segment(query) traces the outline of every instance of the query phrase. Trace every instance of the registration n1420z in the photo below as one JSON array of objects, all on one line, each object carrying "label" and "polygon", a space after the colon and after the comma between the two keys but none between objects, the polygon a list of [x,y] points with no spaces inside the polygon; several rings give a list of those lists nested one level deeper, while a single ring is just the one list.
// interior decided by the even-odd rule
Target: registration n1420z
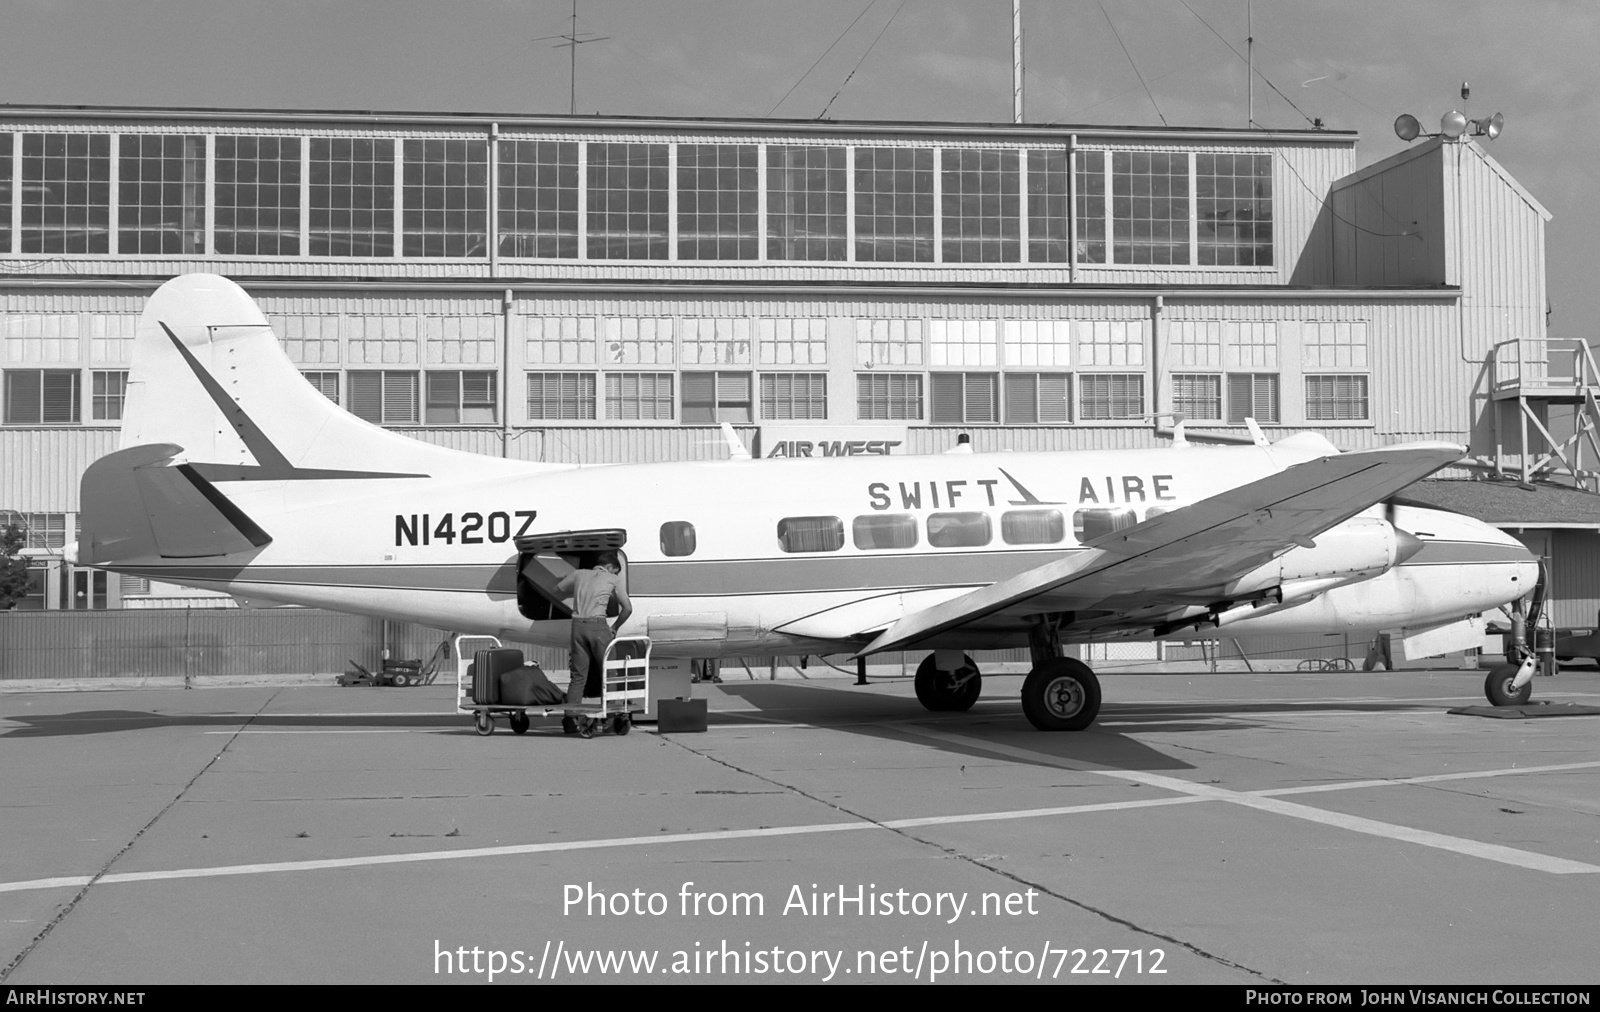
[{"label": "registration n1420z", "polygon": [[456,544],[504,543],[525,533],[537,515],[533,510],[481,512],[446,512],[442,514],[395,514],[394,546],[427,546],[435,543]]}]

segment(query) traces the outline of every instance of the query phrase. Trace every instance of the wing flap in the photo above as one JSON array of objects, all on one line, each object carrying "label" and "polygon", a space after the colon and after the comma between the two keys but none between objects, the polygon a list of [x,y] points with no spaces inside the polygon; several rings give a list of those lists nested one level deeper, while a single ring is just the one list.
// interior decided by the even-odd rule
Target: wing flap
[{"label": "wing flap", "polygon": [[1460,458],[1465,450],[1456,444],[1428,442],[1327,456],[1300,464],[1096,540],[1085,550],[903,617],[861,651],[862,655],[898,648],[1003,611],[1013,615],[1091,608],[1120,609],[1204,598],[1285,551],[1346,520],[1402,488]]}]

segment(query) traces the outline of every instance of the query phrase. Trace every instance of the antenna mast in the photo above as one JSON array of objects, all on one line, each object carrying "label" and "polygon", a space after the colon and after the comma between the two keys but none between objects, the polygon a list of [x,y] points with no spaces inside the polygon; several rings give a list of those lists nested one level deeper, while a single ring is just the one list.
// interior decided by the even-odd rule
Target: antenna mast
[{"label": "antenna mast", "polygon": [[1013,26],[1013,102],[1014,122],[1019,124],[1023,122],[1024,114],[1023,70],[1023,33],[1021,21],[1021,0],[1012,0]]},{"label": "antenna mast", "polygon": [[1253,106],[1253,15],[1251,1],[1247,0],[1247,76],[1248,110],[1247,129],[1254,127]]},{"label": "antenna mast", "polygon": [[586,38],[581,36],[577,29],[577,0],[572,0],[571,11],[571,29],[570,34],[548,36],[534,39],[533,41],[542,41],[550,39],[560,39],[565,41],[556,44],[555,48],[571,48],[569,68],[569,114],[575,115],[576,107],[575,97],[576,57],[578,45],[606,40],[609,36],[593,36]]}]

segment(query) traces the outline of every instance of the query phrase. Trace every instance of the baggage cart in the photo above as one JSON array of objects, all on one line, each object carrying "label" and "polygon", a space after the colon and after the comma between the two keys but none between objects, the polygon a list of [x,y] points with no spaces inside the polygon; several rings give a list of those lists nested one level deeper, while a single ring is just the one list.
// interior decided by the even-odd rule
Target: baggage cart
[{"label": "baggage cart", "polygon": [[471,659],[477,651],[501,648],[498,638],[483,636],[457,636],[456,642],[458,661],[458,712],[472,713],[478,735],[491,735],[495,729],[496,717],[504,717],[515,734],[525,734],[530,726],[530,712],[548,716],[559,714],[563,717],[563,731],[589,738],[598,730],[609,729],[617,735],[628,734],[636,715],[644,714],[648,705],[650,642],[649,636],[624,636],[613,639],[603,656],[601,692],[597,702],[586,701],[581,704],[517,705],[475,702],[472,692]]}]

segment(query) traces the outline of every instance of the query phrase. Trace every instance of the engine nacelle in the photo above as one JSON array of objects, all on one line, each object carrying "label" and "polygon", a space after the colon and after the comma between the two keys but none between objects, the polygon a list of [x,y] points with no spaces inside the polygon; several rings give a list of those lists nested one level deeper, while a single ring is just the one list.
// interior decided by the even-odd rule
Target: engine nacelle
[{"label": "engine nacelle", "polygon": [[1250,572],[1228,587],[1228,597],[1238,597],[1289,584],[1309,584],[1321,590],[1381,574],[1421,550],[1422,542],[1410,533],[1398,529],[1383,519],[1372,517],[1355,517],[1316,536],[1314,547],[1297,547]]}]

